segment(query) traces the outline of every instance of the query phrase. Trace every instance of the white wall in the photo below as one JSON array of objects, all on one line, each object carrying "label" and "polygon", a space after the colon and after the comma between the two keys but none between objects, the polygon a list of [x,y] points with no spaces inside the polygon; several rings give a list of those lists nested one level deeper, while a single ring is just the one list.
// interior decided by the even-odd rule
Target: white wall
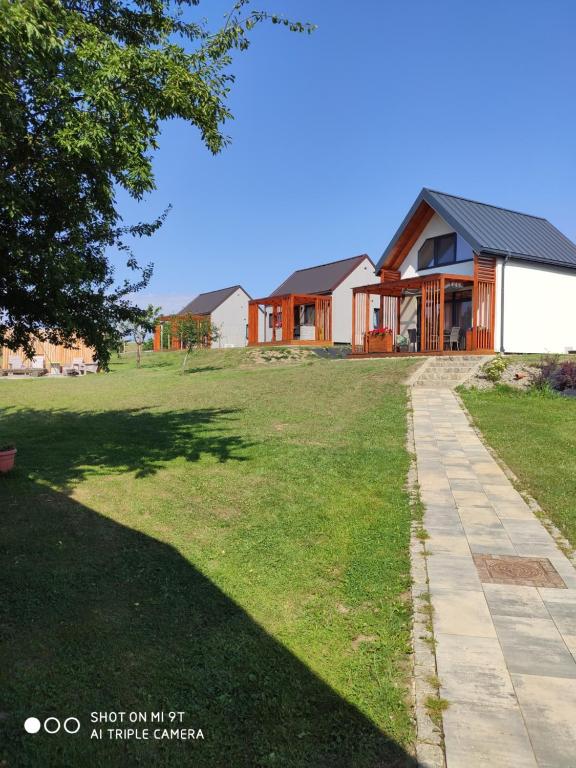
[{"label": "white wall", "polygon": [[[335,343],[345,343],[350,344],[352,340],[352,288],[355,287],[380,282],[379,277],[374,273],[374,268],[369,259],[365,258],[356,268],[336,289],[332,294],[332,338]],[[372,324],[373,308],[379,305],[379,296],[371,299],[370,323]]]},{"label": "white wall", "polygon": [[246,328],[248,321],[248,305],[249,297],[243,289],[239,288],[224,301],[211,315],[211,322],[220,328],[221,334],[220,339],[212,344],[212,348],[241,347],[246,346],[247,342],[246,333]]},{"label": "white wall", "polygon": [[400,268],[401,276],[402,279],[420,275],[424,275],[434,273],[441,273],[473,275],[473,271],[472,248],[458,235],[457,248],[457,252],[461,253],[466,250],[469,251],[470,260],[441,267],[431,267],[430,269],[418,271],[418,252],[426,239],[455,232],[439,215],[435,213],[407,255]]},{"label": "white wall", "polygon": [[[576,270],[555,268],[510,259],[505,268],[503,321],[504,325],[504,351],[509,352],[563,353],[576,348]],[[495,338],[495,348],[500,349],[500,317],[498,317],[497,328],[498,334]],[[499,297],[501,281],[497,285]]]}]

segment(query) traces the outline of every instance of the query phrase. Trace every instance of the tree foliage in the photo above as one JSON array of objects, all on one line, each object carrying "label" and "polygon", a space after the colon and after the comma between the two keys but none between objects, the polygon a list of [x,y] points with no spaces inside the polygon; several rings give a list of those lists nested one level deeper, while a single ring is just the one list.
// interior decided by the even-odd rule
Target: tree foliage
[{"label": "tree foliage", "polygon": [[161,307],[155,307],[150,303],[146,309],[140,311],[139,315],[128,321],[124,321],[118,326],[118,331],[122,338],[130,337],[136,345],[137,368],[141,366],[141,358],[142,348],[147,336],[154,331],[161,311]]},{"label": "tree foliage", "polygon": [[[114,196],[119,187],[138,200],[154,188],[152,161],[162,121],[178,117],[197,127],[207,150],[218,154],[228,142],[223,125],[231,116],[226,101],[233,79],[230,67],[234,51],[248,48],[250,29],[264,21],[286,25],[291,31],[310,31],[313,27],[249,8],[249,0],[238,0],[220,28],[212,31],[207,24],[187,19],[199,0],[0,0],[0,321],[0,343],[30,348],[33,334],[54,343],[71,344],[77,336],[96,349],[99,360],[106,365],[122,321],[136,321],[140,310],[130,302],[129,295],[148,284],[153,267],[139,265],[131,249],[131,238],[149,236],[161,226],[165,213],[153,222],[124,226]],[[111,247],[123,251],[134,278],[117,282],[107,253]]]},{"label": "tree foliage", "polygon": [[182,363],[182,368],[184,371],[189,356],[194,350],[211,347],[212,343],[218,341],[221,337],[221,330],[219,326],[211,322],[210,318],[199,318],[192,316],[184,316],[178,320],[174,326],[174,331],[182,344],[182,348],[186,349],[186,354]]}]

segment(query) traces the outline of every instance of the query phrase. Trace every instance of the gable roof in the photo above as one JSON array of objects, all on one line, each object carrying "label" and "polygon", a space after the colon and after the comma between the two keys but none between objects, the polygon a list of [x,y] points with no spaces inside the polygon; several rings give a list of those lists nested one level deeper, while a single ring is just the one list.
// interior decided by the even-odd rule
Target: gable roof
[{"label": "gable roof", "polygon": [[468,242],[475,252],[512,257],[523,260],[563,267],[576,268],[576,245],[548,221],[543,218],[479,202],[429,189],[424,187],[376,266],[377,272],[397,258],[399,251],[407,252],[401,244],[412,246],[418,235],[412,239],[406,236],[410,223],[419,216],[419,232],[436,211],[450,226]]},{"label": "gable roof", "polygon": [[275,296],[289,294],[315,294],[332,293],[366,258],[374,268],[374,265],[366,253],[357,256],[313,267],[297,270],[290,275],[270,296]]},{"label": "gable roof", "polygon": [[178,314],[181,315],[185,314],[204,315],[210,314],[229,298],[234,293],[239,289],[247,293],[239,284],[234,286],[200,294],[185,306]]}]

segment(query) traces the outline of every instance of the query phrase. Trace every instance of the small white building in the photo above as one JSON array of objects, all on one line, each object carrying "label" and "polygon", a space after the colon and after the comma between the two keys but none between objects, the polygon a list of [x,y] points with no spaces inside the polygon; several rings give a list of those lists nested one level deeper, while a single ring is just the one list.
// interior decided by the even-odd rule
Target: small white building
[{"label": "small white building", "polygon": [[294,271],[269,297],[251,300],[249,320],[249,344],[295,344],[308,345],[351,344],[352,298],[352,288],[371,282],[378,282],[373,262],[365,253],[358,256]]},{"label": "small white building", "polygon": [[380,284],[357,289],[354,298],[354,353],[367,352],[370,335],[369,313],[364,311],[367,301],[379,300],[394,335],[408,342],[408,351],[395,343],[392,350],[440,354],[444,352],[564,353],[576,350],[576,245],[545,219],[424,188],[390,242],[376,266]]},{"label": "small white building", "polygon": [[[248,305],[251,296],[239,285],[200,294],[190,302],[176,315],[169,318],[161,318],[154,337],[154,350],[158,351],[166,346],[162,339],[163,327],[165,323],[173,323],[183,316],[196,318],[200,320],[209,320],[211,325],[219,329],[220,335],[217,341],[212,342],[212,348],[244,347],[247,343]],[[180,349],[180,340],[175,332],[170,341],[170,349]]]}]

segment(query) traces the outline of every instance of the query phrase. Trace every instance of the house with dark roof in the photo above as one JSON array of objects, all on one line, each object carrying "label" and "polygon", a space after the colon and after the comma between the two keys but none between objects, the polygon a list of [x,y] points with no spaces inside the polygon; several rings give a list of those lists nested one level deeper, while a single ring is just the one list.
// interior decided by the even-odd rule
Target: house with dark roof
[{"label": "house with dark roof", "polygon": [[177,323],[179,318],[194,318],[200,321],[208,320],[212,325],[218,328],[220,333],[217,341],[212,342],[212,348],[242,347],[247,345],[247,331],[249,294],[239,285],[199,294],[174,316],[160,318],[154,334],[154,350],[158,351],[162,349],[181,349],[181,343],[177,331]]},{"label": "house with dark roof", "polygon": [[[362,354],[378,351],[433,353],[538,352],[564,353],[576,349],[576,246],[546,219],[424,188],[417,198],[376,265],[379,283],[356,287],[353,293],[353,353]],[[379,306],[377,319],[370,307],[375,300]],[[385,327],[386,333],[375,333],[375,324]],[[387,340],[388,349],[379,348],[384,336]]]},{"label": "house with dark roof", "polygon": [[374,271],[374,264],[366,254],[295,271],[267,297],[251,300],[249,304],[249,320],[248,339],[250,345],[279,344],[322,345],[351,342],[352,290],[355,286],[378,281]]}]

